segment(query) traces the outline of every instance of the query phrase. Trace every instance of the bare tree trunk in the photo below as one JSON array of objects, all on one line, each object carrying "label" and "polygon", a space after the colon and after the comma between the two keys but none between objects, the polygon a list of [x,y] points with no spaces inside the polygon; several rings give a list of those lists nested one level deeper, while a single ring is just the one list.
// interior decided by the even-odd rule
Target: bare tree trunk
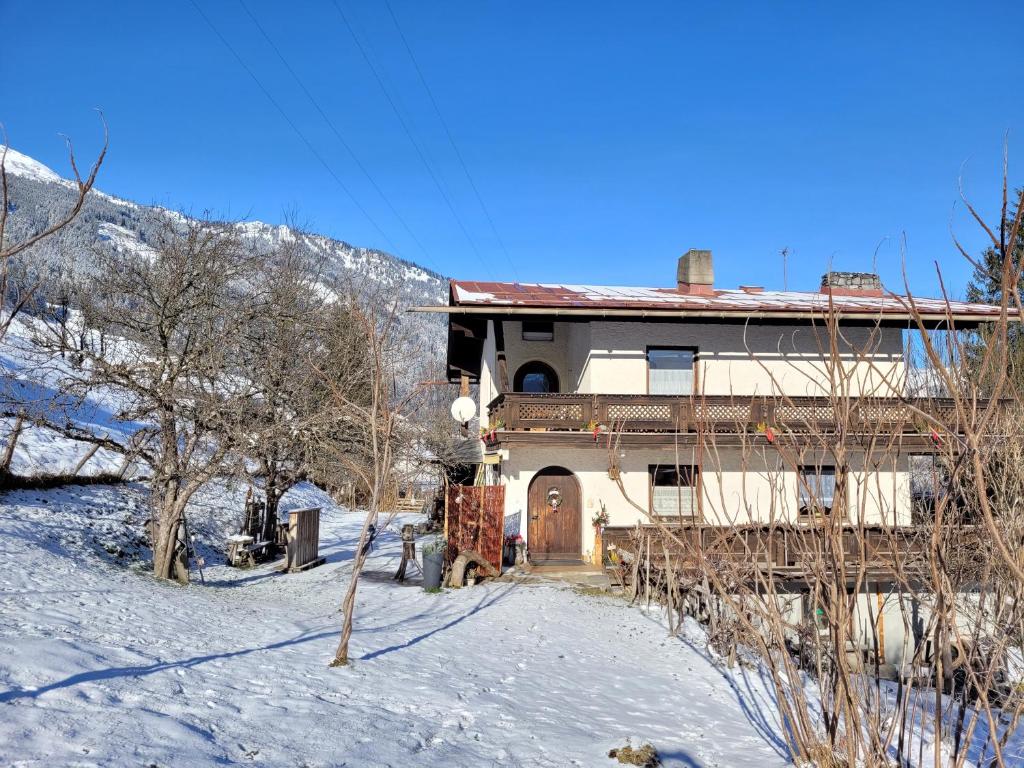
[{"label": "bare tree trunk", "polygon": [[352,575],[341,608],[344,617],[341,635],[334,659],[329,665],[333,667],[347,665],[349,661],[349,644],[353,629],[354,609],[359,580],[369,549],[368,542],[371,526],[375,525],[378,518],[377,511],[372,511],[367,514],[362,527],[357,550],[354,558]]},{"label": "bare tree trunk", "polygon": [[0,458],[0,475],[9,473],[17,444],[23,429],[25,419],[23,413],[19,413],[16,419],[3,454]]}]

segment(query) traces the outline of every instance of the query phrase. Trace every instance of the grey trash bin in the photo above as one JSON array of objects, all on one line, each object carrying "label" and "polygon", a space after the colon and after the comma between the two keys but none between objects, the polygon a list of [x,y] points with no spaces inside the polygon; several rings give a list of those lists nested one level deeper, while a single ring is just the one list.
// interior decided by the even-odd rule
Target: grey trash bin
[{"label": "grey trash bin", "polygon": [[444,550],[437,552],[423,555],[423,568],[424,588],[429,589],[439,588],[441,585],[444,560]]}]

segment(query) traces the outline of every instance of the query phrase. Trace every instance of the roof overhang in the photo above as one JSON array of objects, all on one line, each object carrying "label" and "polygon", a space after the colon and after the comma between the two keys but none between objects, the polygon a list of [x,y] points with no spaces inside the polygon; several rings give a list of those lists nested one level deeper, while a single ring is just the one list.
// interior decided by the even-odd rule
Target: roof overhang
[{"label": "roof overhang", "polygon": [[[967,328],[999,321],[1000,315],[969,313],[921,312],[915,314],[909,311],[863,312],[822,309],[810,311],[744,311],[656,309],[646,308],[553,307],[504,306],[499,305],[477,306],[453,306],[433,305],[410,308],[411,312],[438,313],[453,316],[481,316],[489,318],[531,316],[536,317],[557,317],[569,320],[615,319],[620,318],[662,320],[712,320],[734,323],[744,323],[751,320],[808,321],[822,321],[833,314],[843,321],[871,322],[883,324],[905,323],[920,318],[924,323]],[[1007,321],[1017,322],[1021,319],[1014,310],[1007,314]]]}]

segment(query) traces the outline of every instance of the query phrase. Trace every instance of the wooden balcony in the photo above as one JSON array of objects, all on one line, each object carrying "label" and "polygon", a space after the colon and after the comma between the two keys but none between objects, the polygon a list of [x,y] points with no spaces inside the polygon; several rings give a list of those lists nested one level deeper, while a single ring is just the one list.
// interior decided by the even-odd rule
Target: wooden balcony
[{"label": "wooden balcony", "polygon": [[659,395],[560,394],[505,393],[490,402],[491,424],[500,423],[499,432],[546,431],[575,432],[608,431],[630,433],[684,433],[737,434],[761,431],[767,426],[778,433],[828,433],[842,430],[855,434],[928,434],[931,426],[921,412],[934,417],[948,429],[954,429],[958,418],[954,401],[945,399],[850,398],[846,402],[824,397],[671,396]]}]

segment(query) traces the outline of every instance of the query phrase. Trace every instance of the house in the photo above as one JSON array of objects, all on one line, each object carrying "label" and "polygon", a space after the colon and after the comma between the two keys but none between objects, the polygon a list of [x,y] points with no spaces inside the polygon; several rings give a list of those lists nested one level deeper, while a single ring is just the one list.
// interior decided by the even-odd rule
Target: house
[{"label": "house", "polygon": [[[885,293],[876,274],[836,272],[824,274],[818,292],[777,291],[755,286],[716,288],[711,251],[691,250],[679,259],[673,286],[650,288],[451,281],[448,313],[448,371],[450,380],[477,384],[490,483],[505,485],[505,520],[517,521],[532,562],[599,561],[614,534],[657,519],[685,527],[803,525],[831,512],[837,492],[846,495],[851,524],[904,527],[912,522],[911,468],[917,456],[928,456],[935,438],[908,407],[908,350],[904,339],[913,320],[906,298]],[[999,307],[914,297],[917,316],[930,328],[972,328],[997,316]],[[882,452],[865,434],[894,436]],[[602,512],[608,519],[603,543],[593,522]],[[843,461],[838,467],[832,448],[838,430]],[[943,408],[943,402],[931,398],[922,408]],[[786,457],[772,444],[786,444]]]}]

